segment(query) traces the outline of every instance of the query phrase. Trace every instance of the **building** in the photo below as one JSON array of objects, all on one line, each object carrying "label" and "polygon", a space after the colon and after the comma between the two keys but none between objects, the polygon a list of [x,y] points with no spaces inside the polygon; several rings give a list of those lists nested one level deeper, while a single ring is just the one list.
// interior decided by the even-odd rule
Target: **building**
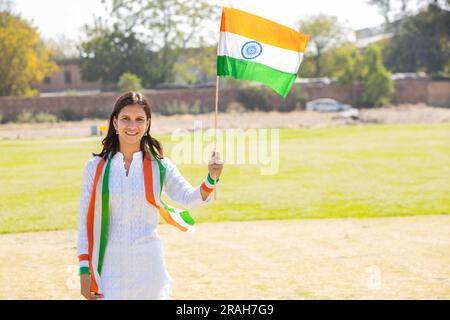
[{"label": "building", "polygon": [[64,59],[55,61],[59,68],[59,70],[50,76],[44,78],[44,80],[40,84],[34,87],[40,92],[40,96],[57,95],[65,95],[74,93],[79,94],[88,94],[100,92],[103,88],[102,84],[100,80],[92,82],[90,81],[83,81],[81,75],[81,59],[72,58],[74,59]]}]

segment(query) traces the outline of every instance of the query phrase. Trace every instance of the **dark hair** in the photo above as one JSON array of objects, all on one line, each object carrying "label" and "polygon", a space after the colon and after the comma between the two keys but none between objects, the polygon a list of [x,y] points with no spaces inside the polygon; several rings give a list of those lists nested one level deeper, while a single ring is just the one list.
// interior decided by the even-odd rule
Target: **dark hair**
[{"label": "dark hair", "polygon": [[144,152],[149,148],[161,159],[163,158],[163,148],[161,143],[150,135],[151,119],[151,105],[148,99],[145,98],[141,93],[135,92],[127,92],[119,97],[114,106],[114,108],[109,118],[109,123],[107,135],[102,141],[103,148],[101,152],[98,154],[93,153],[94,156],[99,156],[105,158],[110,152],[113,157],[119,150],[119,139],[113,124],[114,117],[118,118],[120,111],[125,107],[131,105],[138,105],[142,106],[150,123],[145,135],[142,137],[140,145],[140,150]]}]

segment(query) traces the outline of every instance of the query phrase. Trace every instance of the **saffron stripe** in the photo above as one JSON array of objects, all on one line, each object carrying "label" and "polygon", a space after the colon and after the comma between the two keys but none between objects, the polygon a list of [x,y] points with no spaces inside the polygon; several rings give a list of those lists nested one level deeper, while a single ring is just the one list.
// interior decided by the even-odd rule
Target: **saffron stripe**
[{"label": "saffron stripe", "polygon": [[225,56],[217,56],[217,76],[230,76],[237,79],[257,81],[270,87],[281,96],[285,98],[289,92],[297,76],[296,74],[285,73],[255,62],[247,61]]},{"label": "saffron stripe", "polygon": [[[155,198],[153,187],[153,172],[150,155],[151,149],[144,157],[144,176],[146,196],[147,201],[153,205],[158,208],[161,216],[167,223],[176,227],[182,231],[187,231],[187,228],[177,223],[166,209],[160,206],[156,203]],[[154,155],[153,155],[158,164],[159,169],[161,174],[162,163],[160,167],[159,159]],[[163,181],[163,176],[164,175],[160,174],[160,181]],[[165,167],[164,172],[165,174]]]},{"label": "saffron stripe", "polygon": [[229,32],[253,39],[253,40],[286,49],[304,53],[309,37],[306,35],[298,32],[293,29],[261,17],[237,9],[223,7],[222,13],[220,32]]},{"label": "saffron stripe", "polygon": [[89,255],[87,254],[80,254],[78,258],[80,262],[84,260],[89,260]]},{"label": "saffron stripe", "polygon": [[98,286],[97,282],[95,278],[94,270],[91,257],[93,252],[94,224],[95,203],[97,186],[100,176],[103,170],[103,167],[105,162],[103,158],[102,158],[97,168],[94,179],[90,202],[88,211],[87,224],[87,233],[89,252],[89,267],[91,275],[93,275],[91,278],[91,291],[98,292]]},{"label": "saffron stripe", "polygon": [[213,188],[211,188],[207,186],[205,182],[202,182],[201,187],[205,192],[210,193],[215,189]]}]

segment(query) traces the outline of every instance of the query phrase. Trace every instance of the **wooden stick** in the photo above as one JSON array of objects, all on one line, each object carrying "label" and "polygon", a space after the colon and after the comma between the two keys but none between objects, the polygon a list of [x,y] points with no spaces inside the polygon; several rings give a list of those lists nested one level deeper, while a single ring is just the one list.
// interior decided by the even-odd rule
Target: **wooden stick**
[{"label": "wooden stick", "polygon": [[[219,80],[219,76],[217,76],[216,79],[216,85],[215,104],[215,108],[214,127],[214,152],[216,155],[217,149],[217,133],[218,113],[218,98]],[[215,182],[214,195],[214,199],[216,199],[217,195],[216,196],[217,184],[217,176],[216,178],[215,174],[213,178]]]}]

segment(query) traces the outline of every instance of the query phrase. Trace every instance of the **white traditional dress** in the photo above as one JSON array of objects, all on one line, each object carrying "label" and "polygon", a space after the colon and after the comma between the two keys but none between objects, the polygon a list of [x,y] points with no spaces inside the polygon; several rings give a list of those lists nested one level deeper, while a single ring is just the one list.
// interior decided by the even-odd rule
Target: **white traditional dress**
[{"label": "white traditional dress", "polygon": [[[171,299],[172,280],[166,269],[161,241],[157,231],[157,227],[159,220],[159,210],[146,200],[143,169],[143,153],[140,151],[133,154],[133,158],[127,176],[125,171],[123,154],[119,152],[114,155],[111,160],[109,178],[109,226],[106,246],[101,274],[101,284],[102,293],[105,299]],[[201,186],[195,188],[182,176],[177,167],[165,156],[161,161],[166,168],[163,186],[163,191],[174,201],[186,208],[192,208],[202,203],[211,202],[211,194],[204,202],[200,192]],[[86,225],[88,208],[95,174],[100,157],[94,157],[87,162],[84,170],[79,215],[78,255],[88,252],[88,242]],[[152,158],[151,164],[155,172],[157,167],[156,161]],[[159,204],[159,193],[155,191],[155,195]],[[153,180],[159,179],[158,175],[154,175]],[[159,183],[153,182],[156,190]]]}]

